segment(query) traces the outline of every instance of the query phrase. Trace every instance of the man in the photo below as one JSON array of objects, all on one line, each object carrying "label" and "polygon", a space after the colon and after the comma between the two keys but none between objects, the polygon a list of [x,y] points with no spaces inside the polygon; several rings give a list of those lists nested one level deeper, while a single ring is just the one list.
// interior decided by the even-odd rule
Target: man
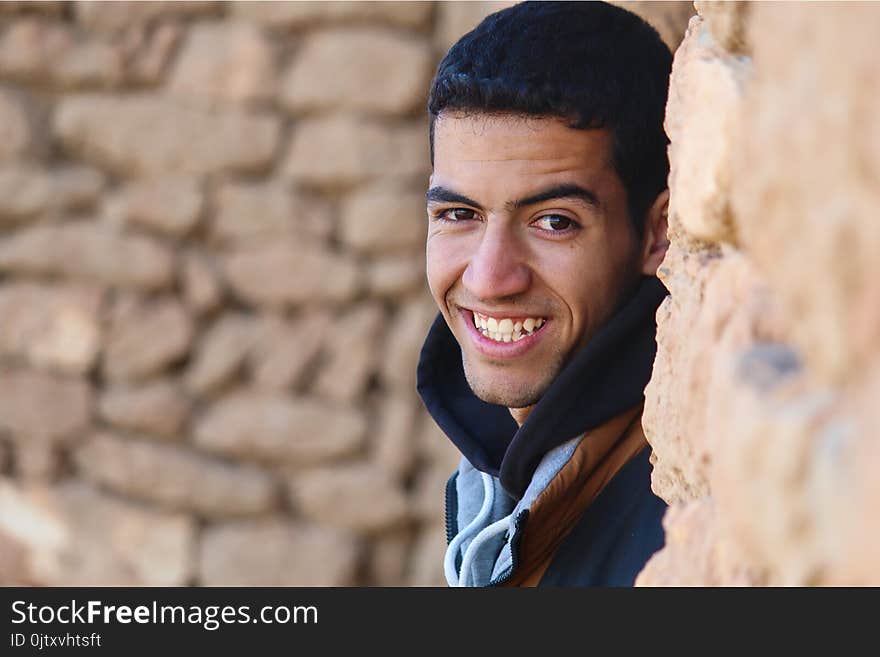
[{"label": "man", "polygon": [[464,455],[447,486],[447,550],[444,568],[450,586],[519,585],[631,585],[649,556],[663,545],[661,519],[666,506],[650,490],[650,451],[640,425],[643,397],[655,357],[655,312],[666,293],[654,275],[667,249],[667,140],[662,127],[672,55],[651,26],[623,9],[600,3],[523,3],[491,15],[452,47],[439,66],[430,91],[432,173],[428,193],[427,277],[440,312],[423,346],[418,369],[418,389],[432,416]]}]

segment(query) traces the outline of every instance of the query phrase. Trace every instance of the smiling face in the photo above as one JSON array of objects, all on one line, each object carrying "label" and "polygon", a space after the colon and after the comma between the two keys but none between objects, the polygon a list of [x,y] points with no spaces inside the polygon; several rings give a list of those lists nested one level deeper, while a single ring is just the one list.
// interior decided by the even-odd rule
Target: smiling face
[{"label": "smiling face", "polygon": [[652,229],[646,230],[647,240],[638,240],[627,212],[626,192],[612,164],[612,139],[609,131],[570,129],[562,119],[503,115],[443,113],[436,119],[434,135],[434,167],[428,192],[427,278],[433,296],[460,346],[466,378],[474,393],[485,401],[507,406],[520,423],[573,354],[607,321],[644,272],[653,274],[659,261],[651,244]]}]

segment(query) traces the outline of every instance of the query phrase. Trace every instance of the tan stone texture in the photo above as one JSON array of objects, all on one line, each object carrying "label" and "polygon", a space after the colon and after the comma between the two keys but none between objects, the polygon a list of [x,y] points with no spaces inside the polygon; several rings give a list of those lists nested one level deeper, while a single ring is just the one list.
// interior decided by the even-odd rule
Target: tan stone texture
[{"label": "tan stone texture", "polygon": [[52,487],[41,485],[18,486],[7,478],[0,481],[0,534],[3,546],[0,561],[0,578],[4,583],[33,586],[182,586],[192,577],[196,530],[193,520],[184,515],[153,510],[105,495],[80,482],[71,482]]},{"label": "tan stone texture", "polygon": [[136,94],[119,97],[104,94],[92,95],[73,95],[62,101],[54,117],[53,132],[66,148],[99,165],[115,171],[153,176],[171,173],[196,174],[231,171],[258,171],[266,168],[272,162],[280,137],[280,122],[276,117],[262,112],[252,113],[233,108],[211,110],[172,101],[163,97],[146,94]]},{"label": "tan stone texture", "polygon": [[277,501],[274,481],[267,473],[252,466],[235,466],[195,454],[178,446],[131,438],[121,438],[109,433],[97,433],[75,451],[76,462],[86,478],[101,487],[174,510],[190,511],[202,516],[213,518],[258,515],[273,511]]},{"label": "tan stone texture", "polygon": [[282,521],[252,521],[211,525],[204,533],[199,556],[199,574],[201,581],[210,586],[349,586],[355,584],[359,548],[344,533],[318,526]]},{"label": "tan stone texture", "polygon": [[123,220],[143,228],[174,237],[184,236],[194,228],[199,220],[204,204],[204,197],[197,180],[180,177],[154,179],[129,185],[121,191],[113,203],[113,213]]},{"label": "tan stone texture", "polygon": [[240,391],[228,394],[212,405],[196,425],[193,436],[196,445],[202,449],[228,457],[265,460],[274,464],[284,463],[302,465],[323,462],[352,454],[361,446],[366,429],[366,419],[360,409],[279,393],[259,393]]},{"label": "tan stone texture", "polygon": [[335,0],[316,0],[297,2],[280,2],[243,0],[232,3],[232,10],[235,16],[277,28],[292,29],[302,29],[317,24],[334,23],[338,22],[360,24],[367,22],[387,23],[406,28],[420,29],[427,26],[433,9],[432,3],[414,1],[392,2],[385,1],[369,2],[346,2]]},{"label": "tan stone texture", "polygon": [[292,66],[286,74],[281,87],[281,103],[293,113],[316,112],[336,107],[373,114],[386,115],[406,115],[425,104],[431,72],[432,51],[423,40],[408,36],[399,36],[392,31],[373,29],[353,28],[319,32],[306,40]]},{"label": "tan stone texture", "polygon": [[275,96],[276,78],[275,56],[272,45],[257,27],[253,25],[217,22],[199,25],[191,29],[185,43],[181,46],[169,79],[169,91],[184,97],[190,97],[212,102],[243,102],[271,100]]},{"label": "tan stone texture", "polygon": [[78,221],[59,225],[45,224],[22,229],[0,239],[0,271],[28,275],[67,277],[117,286],[152,290],[169,286],[173,272],[173,264],[170,251],[162,244],[145,236],[124,233],[96,222]]},{"label": "tan stone texture", "polygon": [[93,391],[88,382],[80,378],[58,376],[36,370],[4,368],[0,377],[0,432],[8,432],[14,439],[21,440],[70,441],[78,437],[89,427],[92,410]]},{"label": "tan stone texture", "polygon": [[166,440],[183,440],[183,429],[191,411],[191,403],[182,392],[180,385],[169,379],[157,379],[138,385],[116,385],[104,389],[98,401],[98,413],[104,421],[119,428]]},{"label": "tan stone texture", "polygon": [[29,165],[17,166],[11,164],[0,168],[0,222],[5,223],[19,222],[43,214],[59,214],[66,211],[83,210],[93,206],[98,200],[104,184],[104,178],[99,172],[88,167],[67,167],[48,172]]},{"label": "tan stone texture", "polygon": [[370,253],[411,252],[425,243],[427,220],[424,194],[412,193],[398,189],[371,188],[351,195],[342,207],[339,231],[341,241],[350,248]]},{"label": "tan stone texture", "polygon": [[300,184],[321,188],[347,187],[379,178],[412,180],[427,175],[429,162],[427,128],[420,123],[386,126],[378,122],[344,116],[303,120],[294,132],[283,168],[286,175]]},{"label": "tan stone texture", "polygon": [[77,284],[52,286],[22,281],[0,286],[0,317],[4,318],[0,326],[0,354],[23,357],[34,366],[76,374],[83,374],[89,371],[95,362],[101,346],[101,329],[99,315],[104,296],[100,288]]},{"label": "tan stone texture", "polygon": [[387,472],[367,462],[353,465],[337,465],[331,468],[314,469],[296,473],[289,478],[289,489],[293,504],[314,522],[320,522],[355,532],[368,533],[400,526],[408,517],[408,504],[402,489]]}]

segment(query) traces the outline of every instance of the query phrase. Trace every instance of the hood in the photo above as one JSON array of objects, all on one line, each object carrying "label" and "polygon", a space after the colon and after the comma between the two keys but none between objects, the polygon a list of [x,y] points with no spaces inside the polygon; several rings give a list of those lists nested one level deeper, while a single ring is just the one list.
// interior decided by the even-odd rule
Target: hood
[{"label": "hood", "polygon": [[596,427],[643,400],[644,390],[651,376],[656,348],[656,311],[668,292],[656,277],[643,277],[634,294],[564,367],[520,428],[505,407],[484,402],[474,395],[465,379],[459,346],[440,313],[433,323],[421,351],[417,374],[418,391],[429,413],[463,455],[476,469],[499,478],[504,490],[518,500],[524,494],[541,459],[548,451]]}]

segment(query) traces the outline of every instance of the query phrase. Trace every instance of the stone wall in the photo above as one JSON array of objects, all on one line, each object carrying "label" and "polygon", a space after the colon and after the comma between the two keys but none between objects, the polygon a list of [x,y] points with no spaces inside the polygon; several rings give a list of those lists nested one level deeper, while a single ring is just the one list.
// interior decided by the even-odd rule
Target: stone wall
[{"label": "stone wall", "polygon": [[880,584],[880,411],[880,77],[880,63],[875,48],[880,6],[869,4],[696,3],[698,11],[675,58],[666,123],[671,140],[671,247],[661,274],[672,295],[659,310],[659,351],[647,397],[644,427],[655,452],[654,490],[672,505],[666,517],[667,545],[640,574],[640,584],[805,585]]},{"label": "stone wall", "polygon": [[[433,70],[446,48],[485,14],[508,3],[0,2],[0,583],[70,585],[382,585],[442,583],[443,485],[458,460],[453,449],[424,413],[413,389],[417,351],[435,311],[423,282],[424,192],[428,169],[425,93]],[[690,3],[633,3],[675,48],[693,11]]]}]

